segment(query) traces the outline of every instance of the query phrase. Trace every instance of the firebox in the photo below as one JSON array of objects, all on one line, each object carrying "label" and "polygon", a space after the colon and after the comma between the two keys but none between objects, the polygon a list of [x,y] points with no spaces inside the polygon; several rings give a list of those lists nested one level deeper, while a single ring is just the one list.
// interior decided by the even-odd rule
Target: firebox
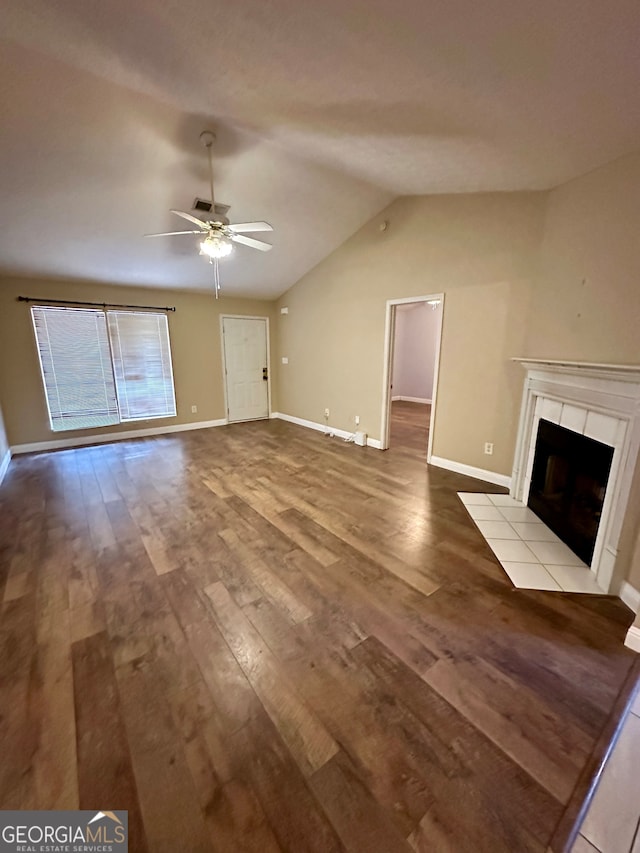
[{"label": "firebox", "polygon": [[613,454],[612,447],[542,419],[539,422],[528,501],[528,505],[588,566],[592,560]]}]

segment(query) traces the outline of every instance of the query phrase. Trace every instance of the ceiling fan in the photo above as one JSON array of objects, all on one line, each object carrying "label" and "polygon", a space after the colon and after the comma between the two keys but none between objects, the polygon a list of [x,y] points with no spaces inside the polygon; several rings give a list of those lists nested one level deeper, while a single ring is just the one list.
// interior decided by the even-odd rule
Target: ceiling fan
[{"label": "ceiling fan", "polygon": [[265,252],[272,249],[272,245],[244,234],[248,232],[273,231],[272,227],[268,222],[260,221],[231,224],[225,214],[221,212],[226,207],[215,204],[213,178],[213,147],[216,137],[212,131],[204,131],[199,135],[202,143],[208,151],[211,204],[210,215],[214,217],[204,221],[187,212],[173,209],[170,212],[179,216],[197,226],[197,229],[149,234],[144,237],[157,237],[191,235],[200,235],[204,238],[199,246],[201,255],[205,255],[214,267],[214,280],[216,299],[219,295],[220,285],[218,263],[219,259],[227,256],[232,252],[234,242]]}]

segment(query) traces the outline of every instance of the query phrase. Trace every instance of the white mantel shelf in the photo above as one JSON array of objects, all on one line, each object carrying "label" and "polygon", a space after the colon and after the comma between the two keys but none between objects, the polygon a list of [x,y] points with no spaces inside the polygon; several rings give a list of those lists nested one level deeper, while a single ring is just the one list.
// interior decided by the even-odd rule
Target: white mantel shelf
[{"label": "white mantel shelf", "polygon": [[519,357],[515,357],[510,360],[523,365],[528,370],[545,370],[551,372],[608,378],[615,378],[621,381],[638,381],[640,377],[640,365],[618,364],[599,363]]}]

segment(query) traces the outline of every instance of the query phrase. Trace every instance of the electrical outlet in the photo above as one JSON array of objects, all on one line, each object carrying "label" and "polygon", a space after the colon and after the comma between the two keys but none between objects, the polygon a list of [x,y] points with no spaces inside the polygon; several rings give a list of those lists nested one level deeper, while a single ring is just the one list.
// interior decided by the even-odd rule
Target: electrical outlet
[{"label": "electrical outlet", "polygon": [[330,411],[329,408],[325,408],[324,412],[324,416],[327,420],[328,419],[330,415]]},{"label": "electrical outlet", "polygon": [[492,442],[486,442],[484,445],[484,453],[487,455],[491,455],[493,454],[494,446]]},{"label": "electrical outlet", "polygon": [[288,364],[288,357],[284,356],[283,356],[281,360],[282,364]]},{"label": "electrical outlet", "polygon": [[358,426],[359,426],[360,422],[360,418],[359,415],[355,415],[355,425]]},{"label": "electrical outlet", "polygon": [[193,413],[197,413],[198,409],[197,410],[197,405],[192,405],[191,408],[191,412]]}]

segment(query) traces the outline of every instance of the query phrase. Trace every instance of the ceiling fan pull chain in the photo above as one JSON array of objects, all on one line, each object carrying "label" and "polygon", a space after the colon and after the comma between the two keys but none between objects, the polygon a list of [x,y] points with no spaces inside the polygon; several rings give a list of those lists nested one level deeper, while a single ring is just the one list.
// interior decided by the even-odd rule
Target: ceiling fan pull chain
[{"label": "ceiling fan pull chain", "polygon": [[214,280],[215,294],[217,300],[219,297],[220,288],[219,265],[219,261],[217,257],[213,258],[214,270]]}]

